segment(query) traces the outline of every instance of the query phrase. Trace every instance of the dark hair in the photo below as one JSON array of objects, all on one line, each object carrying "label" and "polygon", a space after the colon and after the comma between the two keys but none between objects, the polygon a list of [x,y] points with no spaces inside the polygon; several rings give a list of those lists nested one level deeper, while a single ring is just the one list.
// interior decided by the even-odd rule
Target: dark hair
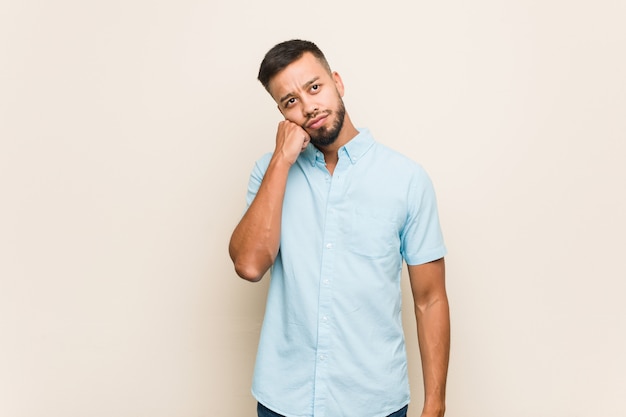
[{"label": "dark hair", "polygon": [[277,44],[267,52],[260,66],[258,78],[267,91],[270,82],[272,78],[289,65],[300,58],[304,53],[308,52],[314,55],[323,66],[331,73],[330,67],[322,51],[313,43],[309,41],[294,39]]}]

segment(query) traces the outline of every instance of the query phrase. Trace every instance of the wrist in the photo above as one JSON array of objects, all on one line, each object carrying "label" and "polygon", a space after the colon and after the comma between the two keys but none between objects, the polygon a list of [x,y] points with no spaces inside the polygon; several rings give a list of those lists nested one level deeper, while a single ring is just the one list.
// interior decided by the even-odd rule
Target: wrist
[{"label": "wrist", "polygon": [[445,413],[445,404],[441,403],[434,404],[430,403],[432,404],[424,404],[423,410],[421,416],[422,417],[443,417]]},{"label": "wrist", "polygon": [[270,163],[279,166],[283,166],[288,168],[292,166],[298,158],[298,154],[294,155],[291,155],[283,149],[277,149],[273,154]]},{"label": "wrist", "polygon": [[270,166],[280,169],[281,168],[288,170],[295,162],[294,158],[290,157],[281,151],[277,150],[272,156],[270,162]]}]

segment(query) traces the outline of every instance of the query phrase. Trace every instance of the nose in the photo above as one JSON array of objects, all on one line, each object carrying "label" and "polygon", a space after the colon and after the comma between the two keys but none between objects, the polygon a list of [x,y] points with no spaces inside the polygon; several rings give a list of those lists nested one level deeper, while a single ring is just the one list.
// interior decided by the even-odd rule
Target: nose
[{"label": "nose", "polygon": [[302,109],[305,117],[310,117],[316,113],[317,113],[319,109],[318,105],[313,102],[312,100],[307,100],[309,101],[303,101],[302,105],[303,103]]}]

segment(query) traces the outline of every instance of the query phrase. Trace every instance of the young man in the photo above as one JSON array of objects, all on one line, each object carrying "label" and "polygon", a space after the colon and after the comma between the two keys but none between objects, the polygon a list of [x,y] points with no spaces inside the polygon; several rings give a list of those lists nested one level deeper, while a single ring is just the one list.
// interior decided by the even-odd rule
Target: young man
[{"label": "young man", "polygon": [[400,283],[403,260],[407,263],[414,301],[425,391],[422,417],[443,417],[449,349],[449,312],[445,284],[444,256],[446,251],[440,229],[434,191],[427,174],[418,164],[374,141],[368,130],[355,128],[343,105],[344,84],[338,72],[332,72],[322,52],[310,41],[292,40],[277,45],[264,56],[258,78],[276,102],[285,120],[279,123],[274,152],[258,160],[251,175],[247,197],[248,209],[231,236],[229,249],[237,274],[248,281],[258,281],[272,267],[266,312],[259,344],[252,391],[258,402],[258,416],[315,417],[366,417],[405,416],[409,398],[406,355],[402,325]]}]

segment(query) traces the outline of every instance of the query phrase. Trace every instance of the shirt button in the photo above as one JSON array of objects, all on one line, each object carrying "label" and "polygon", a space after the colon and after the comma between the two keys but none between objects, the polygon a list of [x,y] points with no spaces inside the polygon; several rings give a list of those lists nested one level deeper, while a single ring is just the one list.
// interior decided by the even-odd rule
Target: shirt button
[{"label": "shirt button", "polygon": [[323,354],[319,356],[319,359],[322,361],[326,360],[327,356],[326,358],[326,355],[323,355]]},{"label": "shirt button", "polygon": [[327,249],[331,249],[333,248],[333,244],[331,243],[327,243],[326,246]]},{"label": "shirt button", "polygon": [[329,279],[324,279],[323,282],[324,285],[329,285],[330,281]]},{"label": "shirt button", "polygon": [[325,323],[329,322],[328,321],[328,317],[327,316],[323,316],[322,318],[322,322]]}]

